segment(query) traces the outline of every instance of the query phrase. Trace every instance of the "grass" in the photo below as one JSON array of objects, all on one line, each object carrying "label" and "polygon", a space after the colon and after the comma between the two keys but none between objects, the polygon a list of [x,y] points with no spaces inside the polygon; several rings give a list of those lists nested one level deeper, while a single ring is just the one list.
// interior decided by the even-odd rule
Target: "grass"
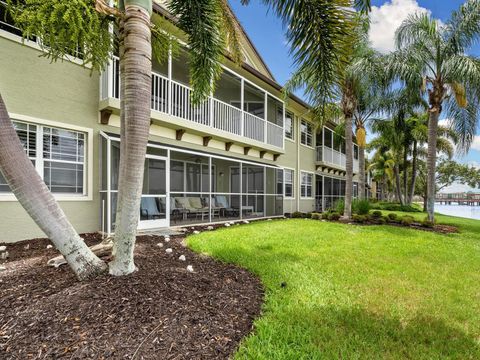
[{"label": "grass", "polygon": [[[259,276],[265,287],[265,302],[262,316],[256,320],[254,333],[246,338],[235,355],[237,359],[439,359],[480,359],[480,221],[438,216],[439,222],[458,225],[462,231],[458,234],[442,235],[428,232],[389,226],[356,226],[301,219],[267,221],[195,235],[188,238],[188,245],[196,251],[208,254],[223,261],[243,266]],[[421,221],[425,214],[410,214]]]}]

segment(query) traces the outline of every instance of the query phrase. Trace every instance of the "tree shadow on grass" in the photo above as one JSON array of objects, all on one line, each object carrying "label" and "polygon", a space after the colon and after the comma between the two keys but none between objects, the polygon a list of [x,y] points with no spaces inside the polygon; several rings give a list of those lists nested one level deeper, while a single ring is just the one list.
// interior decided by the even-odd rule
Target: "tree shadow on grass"
[{"label": "tree shadow on grass", "polygon": [[[449,325],[445,321],[424,314],[420,314],[411,319],[404,321],[394,317],[377,314],[361,308],[345,308],[330,306],[320,307],[305,307],[291,308],[282,314],[274,314],[275,319],[282,319],[283,323],[274,324],[276,335],[271,336],[265,349],[267,358],[275,352],[277,358],[291,358],[293,348],[298,354],[297,358],[320,359],[471,359],[480,359],[480,347],[474,335],[469,335],[457,327]],[[265,314],[267,318],[265,323],[260,325],[267,325],[269,314]],[[250,352],[248,346],[240,351]],[[255,342],[254,335],[251,340]]]}]

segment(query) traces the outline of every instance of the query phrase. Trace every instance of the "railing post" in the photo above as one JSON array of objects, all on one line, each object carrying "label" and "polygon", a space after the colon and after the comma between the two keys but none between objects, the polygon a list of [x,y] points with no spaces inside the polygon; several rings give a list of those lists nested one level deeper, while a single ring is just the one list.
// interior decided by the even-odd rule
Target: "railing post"
[{"label": "railing post", "polygon": [[170,45],[168,56],[168,104],[167,113],[171,115],[172,113],[172,50]]},{"label": "railing post", "polygon": [[113,98],[114,96],[113,85],[113,81],[115,74],[114,61],[116,61],[112,58],[111,58],[108,63],[106,71],[107,81],[107,98]]},{"label": "railing post", "polygon": [[264,104],[265,102],[264,109],[264,122],[265,120],[264,127],[264,143],[268,144],[268,138],[267,134],[268,128],[267,129],[268,109],[268,94],[269,93],[265,92],[265,99]]},{"label": "railing post", "polygon": [[209,126],[212,127],[214,126],[214,104],[213,95],[212,93],[208,100],[209,112]]},{"label": "railing post", "polygon": [[244,125],[245,121],[244,106],[244,80],[245,79],[241,78],[241,105],[241,115],[240,124],[241,128],[240,132],[241,136],[244,136]]}]

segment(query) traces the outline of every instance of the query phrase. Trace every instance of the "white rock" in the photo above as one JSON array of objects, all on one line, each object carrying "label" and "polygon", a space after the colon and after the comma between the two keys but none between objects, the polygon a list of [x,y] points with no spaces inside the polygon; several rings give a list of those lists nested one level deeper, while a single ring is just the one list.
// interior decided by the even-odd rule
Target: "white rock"
[{"label": "white rock", "polygon": [[[0,271],[5,271],[6,269],[6,267],[2,266],[0,266]],[[193,267],[192,270],[193,272]]]},{"label": "white rock", "polygon": [[320,221],[325,222],[327,221],[323,219],[323,220]]},{"label": "white rock", "polygon": [[27,250],[29,249],[30,245],[28,244],[24,246],[24,249]]},{"label": "white rock", "polygon": [[194,272],[193,266],[192,265],[188,265],[187,267],[187,271],[192,273],[193,272]]},{"label": "white rock", "polygon": [[48,244],[46,248],[49,249],[53,248],[53,246],[49,244],[49,246]]},{"label": "white rock", "polygon": [[214,230],[214,227],[213,226],[209,226],[208,225],[207,230]]},{"label": "white rock", "polygon": [[167,248],[166,251],[166,253],[170,254],[171,253],[174,251],[170,248]]},{"label": "white rock", "polygon": [[200,231],[196,230],[192,233],[196,234],[200,234]]},{"label": "white rock", "polygon": [[244,220],[243,223],[245,224],[249,224],[249,221],[248,220]]},{"label": "white rock", "polygon": [[9,255],[8,251],[5,251],[0,254],[0,259],[5,260],[9,257]]},{"label": "white rock", "polygon": [[225,227],[230,227],[231,226],[230,223],[225,223]]},{"label": "white rock", "polygon": [[0,252],[2,252],[6,251],[7,247],[5,246],[0,246]]},{"label": "white rock", "polygon": [[166,243],[170,242],[170,238],[169,237],[165,237],[165,242],[168,242]]},{"label": "white rock", "polygon": [[180,261],[186,261],[186,259],[185,255],[181,255],[179,258]]},{"label": "white rock", "polygon": [[272,219],[270,218],[268,219],[266,220],[268,221],[272,221]]},{"label": "white rock", "polygon": [[164,247],[164,244],[160,242],[161,243],[157,243],[157,246],[161,248]]}]

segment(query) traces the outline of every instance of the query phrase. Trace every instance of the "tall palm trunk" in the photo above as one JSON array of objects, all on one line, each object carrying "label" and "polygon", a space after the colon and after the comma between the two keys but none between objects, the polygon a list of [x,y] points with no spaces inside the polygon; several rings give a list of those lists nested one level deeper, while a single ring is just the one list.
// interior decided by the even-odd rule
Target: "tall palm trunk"
[{"label": "tall palm trunk", "polygon": [[143,181],[145,158],[150,125],[151,69],[151,44],[150,13],[145,8],[127,3],[125,8],[124,31],[123,35],[124,47],[124,74],[122,78],[124,85],[124,137],[125,145],[121,147],[120,162],[120,167],[125,179],[119,184],[118,201],[117,207],[121,210],[116,219],[114,244],[114,259],[110,264],[110,273],[114,275],[125,275],[131,273],[135,270],[133,255],[138,224]]},{"label": "tall palm trunk", "polygon": [[395,192],[397,200],[401,205],[405,205],[404,204],[402,193],[400,177],[400,171],[398,163],[396,163],[394,167],[395,185]]},{"label": "tall palm trunk", "polygon": [[410,189],[408,197],[408,204],[410,205],[412,204],[415,191],[416,182],[417,174],[417,166],[418,148],[418,144],[416,140],[413,142],[412,161],[412,169],[411,178]]},{"label": "tall palm trunk", "polygon": [[403,201],[405,205],[408,201],[408,150],[408,144],[405,144],[405,146],[403,156]]},{"label": "tall palm trunk", "polygon": [[107,265],[91,251],[77,233],[73,227],[27,156],[13,126],[2,98],[0,94],[0,169],[9,186],[19,202],[35,222],[52,242],[65,259],[80,280],[90,278],[106,270]]},{"label": "tall palm trunk", "polygon": [[362,146],[358,146],[359,152],[359,199],[364,199],[365,197],[366,172],[365,171],[365,148]]},{"label": "tall palm trunk", "polygon": [[346,182],[345,197],[344,218],[351,219],[352,213],[352,206],[353,184],[353,153],[352,130],[352,116],[348,115],[345,118],[345,134],[346,156]]},{"label": "tall palm trunk", "polygon": [[428,131],[428,141],[427,164],[427,206],[428,220],[434,222],[435,191],[436,193],[436,153],[437,141],[438,121],[440,114],[440,106],[433,106],[429,112]]}]

